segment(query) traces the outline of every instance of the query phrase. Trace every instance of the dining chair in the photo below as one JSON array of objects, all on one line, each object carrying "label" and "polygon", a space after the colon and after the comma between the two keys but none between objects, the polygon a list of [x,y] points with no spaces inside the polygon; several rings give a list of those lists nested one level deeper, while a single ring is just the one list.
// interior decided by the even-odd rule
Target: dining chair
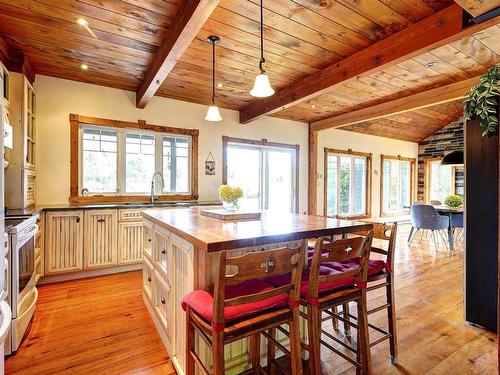
[{"label": "dining chair", "polygon": [[442,202],[438,200],[432,200],[430,201],[431,205],[436,206],[438,206],[442,205]]},{"label": "dining chair", "polygon": [[464,214],[462,213],[453,213],[451,217],[453,231],[458,233],[457,239],[460,241],[462,240],[464,233]]},{"label": "dining chair", "polygon": [[449,226],[449,217],[440,215],[432,205],[422,204],[412,204],[411,213],[411,227],[408,239],[408,244],[411,245],[419,230],[430,230],[431,232],[435,250],[438,251],[438,238],[436,232],[442,238],[446,246],[448,246],[446,239],[443,235],[443,230],[447,230]]},{"label": "dining chair", "polygon": [[[186,375],[194,375],[197,367],[203,375],[210,373],[195,350],[195,331],[211,350],[212,358],[212,375],[221,375],[225,374],[224,345],[246,338],[250,338],[250,355],[253,373],[266,373],[261,365],[260,339],[263,334],[269,341],[270,337],[267,332],[285,324],[289,327],[289,336],[290,346],[286,350],[283,344],[275,340],[270,340],[289,356],[292,375],[302,375],[301,341],[299,327],[300,288],[307,244],[305,240],[299,248],[283,248],[266,251],[248,253],[238,257],[228,258],[226,251],[220,251],[219,264],[213,292],[198,289],[186,295],[182,301],[182,306],[186,313],[186,335],[187,339],[186,350]],[[267,277],[277,276],[290,275],[285,283],[276,287],[263,280]],[[268,364],[275,359],[268,358]]]}]

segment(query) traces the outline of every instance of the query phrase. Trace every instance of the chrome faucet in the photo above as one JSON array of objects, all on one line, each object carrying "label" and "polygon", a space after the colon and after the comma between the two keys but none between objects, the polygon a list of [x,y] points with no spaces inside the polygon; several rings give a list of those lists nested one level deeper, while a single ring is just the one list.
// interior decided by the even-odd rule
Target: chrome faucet
[{"label": "chrome faucet", "polygon": [[161,172],[157,172],[153,175],[151,183],[151,203],[154,203],[157,197],[155,195],[155,178],[158,174],[161,178],[161,185],[162,189],[163,189],[165,185],[163,176]]}]

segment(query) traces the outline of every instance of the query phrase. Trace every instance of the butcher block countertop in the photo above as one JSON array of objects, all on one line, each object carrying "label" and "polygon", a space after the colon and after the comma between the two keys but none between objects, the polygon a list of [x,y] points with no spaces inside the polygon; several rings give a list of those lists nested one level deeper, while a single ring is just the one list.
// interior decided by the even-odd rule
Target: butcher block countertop
[{"label": "butcher block countertop", "polygon": [[252,221],[224,221],[200,215],[198,209],[157,210],[146,210],[142,212],[144,217],[184,239],[200,249],[210,252],[225,250],[312,238],[361,230],[369,230],[373,227],[371,223],[336,219],[319,216],[277,213],[263,210],[261,219]]}]

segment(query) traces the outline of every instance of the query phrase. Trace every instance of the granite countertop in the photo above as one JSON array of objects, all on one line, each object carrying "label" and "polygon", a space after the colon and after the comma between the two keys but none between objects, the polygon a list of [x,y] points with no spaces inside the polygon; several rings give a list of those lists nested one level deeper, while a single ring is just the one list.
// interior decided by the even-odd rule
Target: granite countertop
[{"label": "granite countertop", "polygon": [[182,207],[186,208],[204,206],[220,206],[221,202],[205,201],[186,201],[184,202],[162,202],[148,203],[144,202],[116,203],[90,204],[84,204],[80,205],[68,204],[46,205],[35,206],[24,209],[7,209],[5,213],[5,217],[24,216],[31,216],[41,212],[42,211],[61,211],[68,210],[91,209],[124,209],[131,208],[129,209],[138,208],[167,208],[171,207],[173,208]]}]

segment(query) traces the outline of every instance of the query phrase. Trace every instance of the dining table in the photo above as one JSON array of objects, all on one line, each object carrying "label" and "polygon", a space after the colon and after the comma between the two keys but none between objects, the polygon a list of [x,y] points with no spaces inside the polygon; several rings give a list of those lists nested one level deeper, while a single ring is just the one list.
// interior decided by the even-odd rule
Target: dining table
[{"label": "dining table", "polygon": [[447,216],[449,217],[448,235],[449,247],[450,251],[454,251],[453,230],[453,222],[452,218],[454,214],[463,214],[464,210],[463,206],[457,207],[452,207],[445,205],[433,205],[433,206],[440,215]]}]

